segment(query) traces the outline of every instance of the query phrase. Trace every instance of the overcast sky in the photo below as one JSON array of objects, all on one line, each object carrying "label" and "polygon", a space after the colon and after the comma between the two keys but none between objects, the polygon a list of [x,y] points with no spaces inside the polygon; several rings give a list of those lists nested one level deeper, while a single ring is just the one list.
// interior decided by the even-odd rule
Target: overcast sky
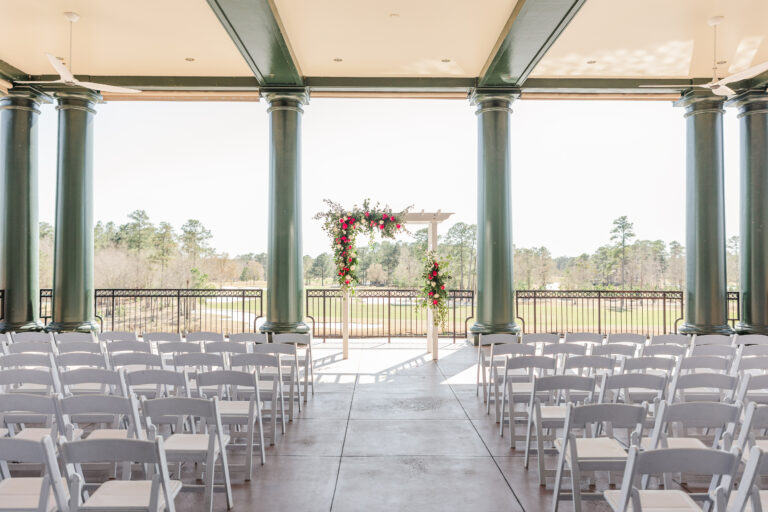
[{"label": "overcast sky", "polygon": [[[517,247],[546,246],[555,256],[588,253],[608,242],[612,219],[627,214],[639,238],[684,241],[684,113],[669,102],[543,101],[516,101],[512,118],[513,230]],[[169,221],[177,228],[190,217],[198,219],[213,232],[215,249],[233,255],[267,250],[268,123],[266,103],[118,102],[99,105],[95,123],[95,219],[124,223],[129,212],[144,208],[154,223]],[[312,99],[303,116],[303,188],[304,252],[313,256],[328,250],[328,240],[313,215],[322,209],[324,197],[352,206],[366,198],[389,204],[395,211],[414,204],[414,209],[451,211],[456,214],[439,228],[442,235],[454,221],[476,223],[476,121],[472,106],[462,100]],[[40,220],[53,223],[55,206],[56,146],[56,110],[47,104],[40,118]],[[725,122],[726,223],[728,236],[738,235],[738,122],[729,108]]]}]

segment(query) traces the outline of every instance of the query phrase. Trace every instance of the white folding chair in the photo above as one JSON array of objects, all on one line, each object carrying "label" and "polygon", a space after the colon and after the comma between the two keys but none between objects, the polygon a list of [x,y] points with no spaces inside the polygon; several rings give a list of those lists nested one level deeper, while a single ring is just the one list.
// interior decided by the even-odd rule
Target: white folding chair
[{"label": "white folding chair", "polygon": [[[163,440],[159,438],[154,440],[120,439],[90,439],[60,443],[60,452],[69,482],[70,512],[88,512],[92,511],[107,512],[133,511],[138,512],[175,512],[174,500],[182,488],[181,482],[170,479],[168,472]],[[94,491],[86,494],[84,476],[78,468],[85,464],[104,463],[121,464],[124,469],[121,479],[107,480]],[[131,480],[131,474],[124,468],[131,469],[131,463],[143,464],[145,468],[144,480]]]},{"label": "white folding chair", "polygon": [[300,381],[299,378],[299,371],[296,359],[296,346],[289,344],[282,344],[271,343],[262,345],[253,345],[253,354],[268,354],[276,357],[280,364],[280,371],[276,372],[273,368],[265,368],[261,375],[262,380],[273,379],[281,379],[282,386],[288,383],[289,388],[288,392],[289,406],[288,415],[289,421],[293,421],[294,415],[294,403],[297,407],[299,412],[301,412],[302,402]]},{"label": "white folding chair", "polygon": [[[572,498],[574,512],[582,512],[582,499],[603,499],[602,492],[581,493],[581,477],[584,472],[602,471],[615,472],[623,470],[626,464],[627,456],[625,446],[613,436],[615,430],[626,429],[630,446],[638,446],[642,436],[647,409],[645,405],[609,404],[596,404],[577,406],[568,403],[562,438],[555,440],[555,447],[559,451],[554,491],[553,512],[557,512],[559,501],[567,497]],[[571,477],[571,493],[566,495],[561,490],[562,478],[565,470],[569,470]],[[575,430],[582,430],[583,436],[577,437]]]},{"label": "white folding chair", "polygon": [[183,341],[181,333],[175,332],[149,332],[145,333],[142,333],[142,340],[146,342],[154,343],[171,342],[179,342]]},{"label": "white folding chair", "polygon": [[544,345],[541,350],[541,355],[555,357],[558,362],[557,369],[558,373],[562,373],[564,368],[565,362],[569,356],[581,356],[586,355],[588,347],[584,344],[575,343],[569,344],[562,343],[556,344]]},{"label": "white folding chair", "polygon": [[93,333],[73,332],[65,332],[61,333],[53,333],[54,342],[59,345],[71,342],[77,342],[98,343],[97,339]]},{"label": "white folding chair", "polygon": [[66,396],[77,395],[93,395],[98,394],[115,395],[123,397],[128,395],[127,387],[122,370],[114,370],[102,368],[79,368],[66,371],[61,371],[59,375],[64,395]]},{"label": "white folding chair", "polygon": [[693,345],[729,345],[733,344],[733,335],[705,334],[707,335],[693,334]]},{"label": "white folding chair", "polygon": [[[173,464],[193,463],[200,468],[204,465],[204,506],[209,512],[213,511],[214,477],[217,461],[221,462],[222,472],[224,480],[223,490],[226,495],[227,509],[231,509],[233,505],[231,485],[226,447],[229,442],[229,436],[223,433],[218,397],[212,399],[172,397],[174,398],[143,399],[142,403],[149,439],[152,440],[163,435],[167,462]],[[183,429],[184,420],[189,417],[193,423],[199,423],[200,433],[186,432]],[[158,428],[165,425],[172,429],[167,437],[160,432]],[[192,484],[184,484],[182,490],[186,488],[193,489],[200,486]]]},{"label": "white folding chair", "polygon": [[690,346],[691,342],[691,337],[687,335],[679,334],[664,334],[660,335],[656,335],[652,336],[649,343],[650,345],[663,344],[670,344],[681,345],[686,347]]},{"label": "white folding chair", "polygon": [[[534,377],[533,386],[530,397],[528,422],[526,437],[525,468],[528,467],[531,444],[531,437],[535,429],[538,466],[539,485],[543,487],[546,483],[546,476],[555,476],[555,471],[545,469],[545,453],[544,442],[556,440],[556,429],[563,429],[566,413],[566,403],[570,403],[570,392],[579,392],[586,393],[586,400],[591,402],[595,387],[595,378],[570,375],[557,375],[555,376]],[[551,433],[545,436],[545,429]],[[546,399],[541,395],[546,394]]]},{"label": "white folding chair", "polygon": [[744,419],[741,425],[737,445],[745,455],[751,448],[756,446],[764,450],[768,451],[768,437],[765,436],[768,431],[768,405],[761,405],[751,401],[747,406],[744,415]]},{"label": "white folding chair", "polygon": [[[15,512],[69,512],[69,507],[66,483],[62,477],[56,457],[56,450],[51,437],[46,435],[40,441],[14,438],[0,438],[0,500],[0,511]],[[42,465],[45,471],[44,477],[13,477],[7,469],[9,463]]]},{"label": "white folding chair", "polygon": [[129,371],[125,373],[125,379],[130,391],[134,392],[137,396],[156,397],[191,397],[191,392],[188,375],[186,371],[177,372],[173,370],[159,369],[148,369],[146,370]]},{"label": "white folding chair", "polygon": [[[479,395],[479,389],[481,385],[483,389],[483,401],[488,402],[489,381],[490,377],[489,375],[490,363],[493,352],[493,347],[498,344],[517,344],[518,338],[516,334],[508,333],[486,334],[478,333],[477,360],[476,383],[476,396]],[[487,358],[484,349],[488,349],[489,355]]]},{"label": "white folding chair", "polygon": [[644,426],[651,428],[655,423],[655,415],[658,411],[661,403],[665,396],[668,381],[666,375],[633,373],[614,375],[604,375],[600,385],[599,403],[616,403],[633,404],[648,403],[648,413],[645,419]]},{"label": "white folding chair", "polygon": [[537,345],[550,344],[554,343],[556,344],[560,342],[560,335],[556,333],[530,333],[521,335],[521,344],[532,344]]},{"label": "white folding chair", "polygon": [[541,377],[555,374],[557,362],[554,357],[544,356],[518,356],[507,359],[505,369],[502,391],[499,434],[503,437],[504,429],[505,413],[507,402],[509,403],[509,432],[511,449],[515,449],[518,438],[516,424],[520,422],[527,424],[530,412],[527,408],[522,411],[515,411],[515,405],[522,404],[526,407],[530,406],[531,393],[533,389],[533,380],[535,376]]},{"label": "white folding chair", "polygon": [[199,331],[197,332],[190,332],[186,334],[185,339],[188,342],[195,342],[199,343],[212,342],[224,342],[224,335],[221,333],[212,332],[208,331]]},{"label": "white folding chair", "polygon": [[15,342],[7,346],[6,350],[8,354],[35,353],[57,354],[58,352],[56,345],[54,344],[52,340],[42,341],[38,341],[28,340],[30,341],[19,342]]},{"label": "white folding chair", "polygon": [[758,485],[761,477],[768,475],[768,453],[759,447],[755,446],[750,449],[749,452],[744,454],[746,461],[746,465],[736,493],[731,495],[728,505],[727,512],[760,512],[763,510],[768,510],[768,490],[760,490]]},{"label": "white folding chair", "polygon": [[563,343],[578,343],[588,345],[602,345],[605,339],[603,335],[599,333],[583,332],[567,332],[564,337]]},{"label": "white folding chair", "polygon": [[606,344],[620,343],[633,345],[637,347],[641,347],[645,345],[647,341],[647,337],[643,334],[629,333],[612,333],[607,336],[606,340]]},{"label": "white folding chair", "polygon": [[237,333],[235,334],[229,334],[228,339],[229,342],[243,343],[254,344],[261,344],[268,343],[268,333]]},{"label": "white folding chair", "polygon": [[112,331],[110,332],[103,332],[98,334],[98,340],[104,342],[111,342],[134,341],[139,341],[137,336],[135,332],[121,331]]},{"label": "white folding chair", "polygon": [[312,350],[312,334],[286,333],[272,334],[272,340],[273,344],[290,344],[299,347],[304,347],[305,351],[303,356],[299,356],[297,351],[295,356],[297,368],[301,369],[303,365],[302,375],[304,388],[304,401],[306,402],[308,398],[308,387],[311,386],[311,392],[314,396],[314,368]]},{"label": "white folding chair", "polygon": [[49,332],[40,332],[31,331],[27,332],[12,332],[8,334],[12,343],[22,343],[33,342],[37,343],[40,342],[44,343],[46,342],[53,343],[53,335]]},{"label": "white folding chair", "polygon": [[[492,344],[490,354],[487,362],[490,370],[490,378],[488,382],[488,386],[486,412],[490,414],[490,406],[492,399],[495,407],[496,421],[500,422],[500,395],[499,390],[503,383],[505,375],[498,370],[505,368],[506,358],[526,355],[529,356],[535,355],[536,348],[532,345],[523,345],[518,343]],[[518,377],[519,381],[530,381],[530,376],[526,375],[522,375]]]},{"label": "white folding chair", "polygon": [[[231,370],[218,370],[199,373],[197,377],[198,392],[200,397],[211,398],[210,389],[226,389],[226,392],[218,393],[219,405],[222,425],[228,425],[230,440],[245,437],[246,459],[244,466],[246,482],[252,479],[253,463],[254,435],[258,435],[258,442],[262,465],[266,463],[262,415],[263,405],[257,375],[253,373]],[[230,442],[230,447],[241,446]]]},{"label": "white folding chair", "polygon": [[63,434],[68,441],[76,440],[75,432],[83,432],[90,423],[99,425],[87,434],[87,439],[145,439],[146,435],[141,423],[137,398],[132,393],[127,396],[105,395],[79,395],[56,398],[57,418]]},{"label": "white folding chair", "polygon": [[[0,394],[0,423],[4,426],[11,437],[39,442],[46,436],[50,436],[55,439],[61,434],[56,419],[56,413],[55,396],[45,396],[17,393],[19,394]],[[74,431],[73,436],[80,436],[83,431]],[[40,425],[34,427],[29,425]]]},{"label": "white folding chair", "polygon": [[0,394],[18,393],[31,394],[37,394],[45,396],[51,396],[62,391],[56,368],[10,368],[0,370]]},{"label": "white folding chair", "polygon": [[736,396],[736,400],[742,403],[753,402],[761,405],[768,404],[768,373],[756,374],[744,373],[739,376],[740,380],[739,387]]},{"label": "white folding chair", "polygon": [[668,398],[670,402],[693,402],[708,401],[730,403],[735,401],[738,389],[739,380],[737,376],[711,372],[704,373],[679,374],[674,377],[670,387]]},{"label": "white folding chair", "polygon": [[[701,512],[702,508],[696,500],[703,501],[707,504],[715,503],[715,512],[722,511],[730,495],[733,478],[739,466],[739,451],[735,448],[731,451],[704,449],[672,448],[641,451],[633,445],[629,450],[621,490],[607,490],[603,494],[614,512],[623,512],[647,510],[672,510],[682,512],[690,511]],[[654,474],[685,473],[712,474],[709,492],[704,494],[688,493],[682,490],[665,487],[665,490],[647,490],[647,477],[643,485],[637,485],[643,476]]]},{"label": "white folding chair", "polygon": [[143,341],[131,340],[123,340],[121,341],[109,341],[105,343],[106,352],[111,359],[114,355],[124,353],[141,353],[152,354],[152,348],[151,344]]},{"label": "white folding chair", "polygon": [[279,416],[281,424],[281,433],[285,435],[286,427],[286,419],[283,389],[282,367],[279,361],[278,356],[264,353],[249,353],[245,354],[233,354],[230,360],[232,369],[255,373],[260,389],[260,398],[262,402],[270,402],[270,408],[262,407],[260,414],[261,418],[268,410],[268,419],[272,424],[272,445],[277,444],[277,429],[278,407],[279,402]]},{"label": "white folding chair", "polygon": [[688,346],[669,343],[671,344],[651,344],[643,347],[642,354],[643,357],[670,357],[675,358],[676,361],[686,356],[688,350]]}]

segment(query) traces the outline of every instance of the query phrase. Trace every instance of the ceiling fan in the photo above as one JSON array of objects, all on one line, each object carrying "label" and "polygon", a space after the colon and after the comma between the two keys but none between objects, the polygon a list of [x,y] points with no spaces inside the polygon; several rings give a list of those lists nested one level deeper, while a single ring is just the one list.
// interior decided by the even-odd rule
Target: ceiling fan
[{"label": "ceiling fan", "polygon": [[70,24],[69,49],[69,63],[70,69],[65,66],[63,62],[53,55],[45,53],[50,63],[59,75],[61,79],[50,81],[16,81],[16,83],[23,84],[51,84],[60,83],[72,86],[76,86],[104,92],[124,94],[131,94],[143,92],[137,89],[116,86],[77,80],[70,70],[72,65],[72,27],[73,23],[79,20],[79,15],[74,12],[65,12],[64,15]]},{"label": "ceiling fan", "polygon": [[666,85],[640,85],[641,88],[684,88],[697,87],[710,89],[713,94],[723,96],[731,96],[737,93],[727,86],[728,84],[751,78],[765,71],[768,71],[768,62],[764,62],[744,70],[721,79],[718,79],[717,42],[717,27],[723,20],[724,16],[714,16],[707,20],[708,25],[713,26],[714,38],[713,79],[709,83],[694,85],[688,84]]}]

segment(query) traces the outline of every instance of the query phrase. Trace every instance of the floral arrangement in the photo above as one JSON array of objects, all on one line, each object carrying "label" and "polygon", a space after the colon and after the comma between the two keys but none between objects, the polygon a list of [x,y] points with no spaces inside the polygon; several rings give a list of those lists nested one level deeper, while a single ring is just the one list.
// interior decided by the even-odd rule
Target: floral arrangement
[{"label": "floral arrangement", "polygon": [[332,246],[336,268],[336,280],[345,291],[360,283],[356,269],[358,262],[356,248],[356,237],[361,232],[371,234],[378,233],[383,238],[393,239],[397,233],[403,229],[403,219],[409,208],[396,214],[386,205],[382,207],[379,203],[371,207],[370,200],[366,199],[361,207],[356,206],[351,210],[346,210],[339,204],[327,199],[323,201],[329,206],[327,211],[318,213],[314,218],[324,220],[323,229],[333,240]]},{"label": "floral arrangement", "polygon": [[447,323],[449,310],[447,302],[448,300],[447,283],[452,277],[446,268],[446,262],[439,260],[435,252],[431,251],[425,256],[423,273],[424,285],[421,290],[420,305],[422,307],[431,309],[433,313],[433,322],[434,326],[443,326]]}]

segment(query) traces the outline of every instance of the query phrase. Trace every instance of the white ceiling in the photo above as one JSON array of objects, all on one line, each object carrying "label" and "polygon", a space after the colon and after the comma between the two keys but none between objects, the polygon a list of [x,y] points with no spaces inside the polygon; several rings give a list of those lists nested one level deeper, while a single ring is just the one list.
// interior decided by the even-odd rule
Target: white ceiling
[{"label": "white ceiling", "polygon": [[[73,49],[74,74],[124,76],[253,76],[249,68],[205,0],[2,0],[0,14],[0,59],[30,74],[52,74],[52,70],[43,53],[48,52],[66,59],[68,54],[69,24],[62,14],[65,10],[80,13],[81,19],[74,24]],[[184,61],[188,57],[195,58],[194,62]]]},{"label": "white ceiling", "polygon": [[274,0],[288,39],[303,73],[308,76],[353,77],[387,77],[391,76],[414,77],[475,77],[480,73],[515,5],[517,0],[482,0],[481,5],[475,0]]},{"label": "white ceiling", "polygon": [[[768,0],[587,0],[577,15],[534,70],[531,76],[540,77],[584,76],[595,77],[708,77],[712,75],[713,51],[713,30],[707,23],[707,19],[718,14],[726,17],[718,29],[718,60],[726,60],[726,64],[719,66],[719,76],[723,76],[768,60]],[[593,59],[595,64],[586,64]]]}]

